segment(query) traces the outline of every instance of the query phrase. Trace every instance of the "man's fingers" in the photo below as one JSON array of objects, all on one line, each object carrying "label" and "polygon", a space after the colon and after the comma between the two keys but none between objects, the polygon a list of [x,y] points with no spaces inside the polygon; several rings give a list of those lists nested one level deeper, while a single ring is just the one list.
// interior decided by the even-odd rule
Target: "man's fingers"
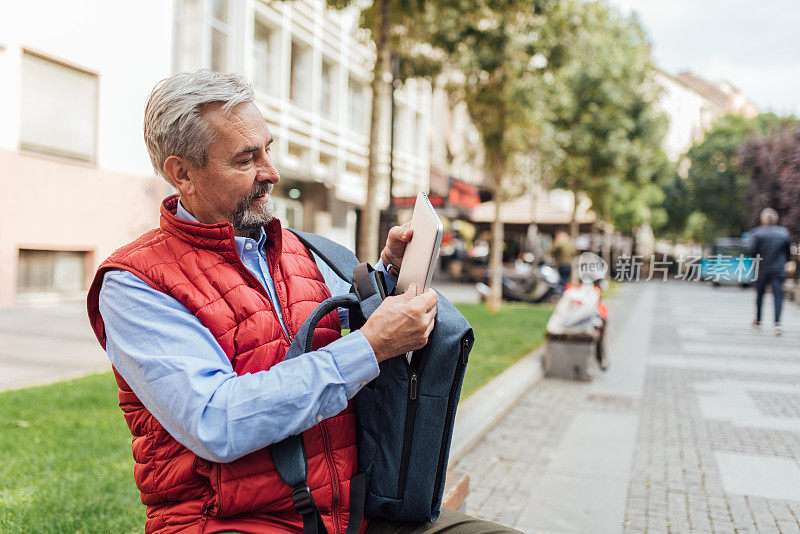
[{"label": "man's fingers", "polygon": [[426,340],[427,340],[435,325],[435,321],[431,319],[424,333],[424,336]]},{"label": "man's fingers", "polygon": [[406,297],[406,300],[410,300],[417,297],[417,285],[413,283],[410,283],[406,291],[402,294]]},{"label": "man's fingers", "polygon": [[430,310],[427,311],[424,315],[423,320],[427,323],[432,323],[435,319],[436,313],[437,315],[437,311],[436,307],[435,307]]},{"label": "man's fingers", "polygon": [[435,307],[438,302],[438,294],[431,289],[429,289],[417,297],[420,303],[423,305],[426,312]]},{"label": "man's fingers", "polygon": [[390,229],[387,241],[391,244],[392,241],[397,241],[408,242],[412,238],[413,232],[410,227],[410,221],[402,225],[395,226]]}]

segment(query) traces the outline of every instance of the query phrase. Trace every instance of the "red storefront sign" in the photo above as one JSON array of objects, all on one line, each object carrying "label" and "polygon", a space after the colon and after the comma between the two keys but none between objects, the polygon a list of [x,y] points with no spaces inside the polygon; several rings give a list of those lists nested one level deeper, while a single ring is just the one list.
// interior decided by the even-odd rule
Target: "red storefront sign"
[{"label": "red storefront sign", "polygon": [[480,202],[478,187],[466,183],[456,179],[452,179],[448,197],[449,203],[454,206],[470,210],[475,208]]}]

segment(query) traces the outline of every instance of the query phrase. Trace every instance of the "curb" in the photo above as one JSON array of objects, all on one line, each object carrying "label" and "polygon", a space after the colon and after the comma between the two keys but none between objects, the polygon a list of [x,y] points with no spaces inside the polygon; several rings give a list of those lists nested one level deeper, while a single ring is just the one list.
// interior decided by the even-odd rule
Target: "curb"
[{"label": "curb", "polygon": [[62,373],[55,376],[51,376],[36,378],[27,381],[16,383],[11,386],[0,386],[0,393],[8,391],[16,391],[29,388],[50,385],[61,382],[80,379],[92,375],[107,372],[112,370],[111,364],[97,366],[80,370]]},{"label": "curb", "polygon": [[489,382],[458,406],[450,451],[448,465],[453,466],[475,447],[509,412],[529,389],[543,377],[542,359],[545,348],[543,344]]}]

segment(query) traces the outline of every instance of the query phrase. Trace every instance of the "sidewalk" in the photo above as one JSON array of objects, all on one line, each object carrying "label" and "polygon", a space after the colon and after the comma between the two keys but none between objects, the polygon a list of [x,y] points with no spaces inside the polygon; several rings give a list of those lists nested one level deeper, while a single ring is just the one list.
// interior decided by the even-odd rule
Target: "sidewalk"
[{"label": "sidewalk", "polygon": [[85,302],[43,308],[35,307],[0,308],[0,390],[14,389],[53,382],[84,375],[95,371],[110,370],[110,363],[91,331],[85,309]]},{"label": "sidewalk", "polygon": [[788,302],[784,308],[785,336],[776,338],[769,327],[760,333],[751,330],[754,296],[752,290],[677,283],[623,285],[612,305],[609,347],[611,370],[591,384],[545,379],[534,387],[487,438],[453,468],[471,475],[467,513],[516,527],[524,532],[800,532],[800,309]]}]

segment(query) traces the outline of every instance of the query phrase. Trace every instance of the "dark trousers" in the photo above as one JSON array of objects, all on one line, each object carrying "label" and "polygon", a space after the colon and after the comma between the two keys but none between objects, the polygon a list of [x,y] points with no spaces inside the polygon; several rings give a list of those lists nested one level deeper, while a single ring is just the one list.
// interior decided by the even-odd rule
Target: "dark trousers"
[{"label": "dark trousers", "polygon": [[491,522],[478,519],[443,508],[440,516],[435,523],[398,523],[382,519],[371,519],[366,534],[513,534],[521,534],[520,532],[511,528]]},{"label": "dark trousers", "polygon": [[572,271],[572,264],[567,264],[565,265],[560,265],[556,268],[560,276],[560,285],[563,291],[564,287],[565,289],[566,284],[570,282]]},{"label": "dark trousers", "polygon": [[783,287],[786,277],[785,273],[759,273],[758,278],[755,284],[756,290],[756,321],[760,322],[762,315],[762,304],[764,295],[769,284],[772,289],[774,299],[775,315],[774,313],[775,323],[779,323],[781,315],[783,298]]},{"label": "dark trousers", "polygon": [[[440,517],[433,523],[399,523],[377,518],[370,519],[370,524],[365,534],[522,534],[521,532],[492,522],[481,520],[456,512],[442,508]],[[227,531],[219,534],[241,534],[236,531]]]}]

